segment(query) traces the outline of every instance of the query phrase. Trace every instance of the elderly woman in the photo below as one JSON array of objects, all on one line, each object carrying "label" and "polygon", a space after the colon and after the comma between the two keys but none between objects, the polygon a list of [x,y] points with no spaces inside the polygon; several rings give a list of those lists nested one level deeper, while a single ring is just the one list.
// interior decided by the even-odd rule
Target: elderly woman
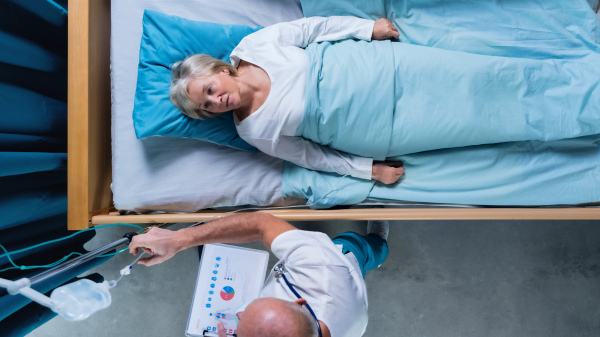
[{"label": "elderly woman", "polygon": [[[428,150],[486,144],[531,140],[546,141],[600,134],[600,49],[593,43],[583,43],[574,37],[572,42],[580,45],[566,53],[557,48],[542,49],[537,45],[494,49],[481,40],[461,46],[469,52],[384,41],[369,43],[363,41],[397,38],[400,33],[386,18],[375,21],[349,17],[320,18],[316,17],[273,25],[245,37],[231,54],[232,65],[201,55],[195,55],[173,66],[171,99],[182,112],[193,118],[202,118],[233,109],[238,135],[263,152],[309,169],[380,181],[386,184],[395,183],[405,171],[398,165],[375,161]],[[557,36],[550,35],[546,43],[551,46]],[[310,44],[311,42],[340,41],[333,43]]]},{"label": "elderly woman", "polygon": [[223,112],[233,110],[235,123],[240,137],[263,152],[309,169],[330,172],[366,179],[375,179],[386,184],[395,183],[404,173],[402,166],[392,163],[374,163],[372,159],[341,152],[294,135],[304,112],[304,95],[308,60],[303,48],[312,42],[334,41],[352,38],[364,40],[381,40],[399,37],[399,32],[386,18],[374,21],[350,17],[313,17],[267,27],[244,38],[231,54],[232,65],[205,55],[195,55],[173,65],[172,72],[171,101],[186,115],[193,118],[211,117]]}]

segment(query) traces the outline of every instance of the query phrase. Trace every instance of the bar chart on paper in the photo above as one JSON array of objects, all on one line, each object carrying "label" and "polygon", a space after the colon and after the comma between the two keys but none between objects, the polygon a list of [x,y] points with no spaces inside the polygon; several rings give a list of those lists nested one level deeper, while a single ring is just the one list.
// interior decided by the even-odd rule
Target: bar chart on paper
[{"label": "bar chart on paper", "polygon": [[219,244],[204,245],[199,272],[186,332],[187,336],[202,336],[204,331],[216,334],[218,321],[223,323],[227,333],[232,334],[237,332],[237,323],[235,319],[235,309],[257,298],[263,285],[269,256],[268,252],[264,251]]}]

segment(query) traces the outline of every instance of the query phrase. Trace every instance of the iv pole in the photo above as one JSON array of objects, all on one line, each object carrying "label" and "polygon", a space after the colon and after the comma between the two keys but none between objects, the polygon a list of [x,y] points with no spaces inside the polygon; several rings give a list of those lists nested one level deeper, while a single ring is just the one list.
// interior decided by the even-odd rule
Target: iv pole
[{"label": "iv pole", "polygon": [[[123,244],[129,245],[134,236],[140,234],[139,232],[128,232],[123,238],[89,252],[85,254],[44,271],[30,278],[24,278],[14,281],[0,278],[0,287],[6,288],[9,294],[14,295],[19,293],[46,307],[53,308],[54,304],[51,299],[31,288],[30,286],[50,278],[60,273],[73,268],[91,260]],[[164,223],[153,227],[168,227],[175,223]],[[146,228],[143,232],[147,232],[150,228]],[[200,222],[193,225],[197,225],[204,222]]]},{"label": "iv pole", "polygon": [[[97,257],[111,250],[120,245],[125,243],[129,244],[133,236],[139,234],[134,232],[130,232],[132,233],[127,233],[125,237],[112,243],[92,251],[66,262],[42,272],[31,278],[30,277],[31,285],[38,283],[54,276],[64,271],[71,269]],[[130,235],[130,237],[126,237]]]},{"label": "iv pole", "polygon": [[[123,236],[123,238],[89,252],[83,255],[44,271],[30,278],[32,285],[38,283],[54,276],[62,272],[73,268],[91,260],[117,247],[122,244],[130,245],[133,236],[140,234],[139,232],[129,232]],[[175,223],[164,223],[159,225],[149,227],[143,230],[145,234],[149,229],[153,227],[169,227]]]},{"label": "iv pole", "polygon": [[0,278],[0,287],[6,288],[9,294],[13,295],[20,294],[46,307],[53,308],[55,303],[48,297],[31,288],[33,284],[38,283],[54,276],[64,271],[71,269],[99,256],[107,252],[124,243],[130,244],[132,237],[140,233],[134,232],[126,233],[123,238],[78,257],[42,272],[31,278],[23,278],[13,281]]}]

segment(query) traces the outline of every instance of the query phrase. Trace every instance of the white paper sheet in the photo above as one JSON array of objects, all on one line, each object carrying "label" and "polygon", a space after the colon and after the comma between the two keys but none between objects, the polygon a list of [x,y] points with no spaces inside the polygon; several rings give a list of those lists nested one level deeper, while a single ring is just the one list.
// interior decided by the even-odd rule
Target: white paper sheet
[{"label": "white paper sheet", "polygon": [[264,283],[269,256],[269,252],[221,244],[210,244],[204,246],[201,259],[199,272],[186,332],[187,336],[202,336],[204,330],[216,333],[218,322],[222,322],[228,334],[237,333],[237,322],[235,318],[235,310],[242,305],[250,302],[257,298]]}]

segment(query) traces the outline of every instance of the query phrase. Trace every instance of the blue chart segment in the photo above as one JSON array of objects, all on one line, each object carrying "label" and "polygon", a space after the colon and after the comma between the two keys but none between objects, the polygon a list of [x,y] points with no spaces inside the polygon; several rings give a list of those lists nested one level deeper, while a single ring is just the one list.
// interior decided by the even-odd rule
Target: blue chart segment
[{"label": "blue chart segment", "polygon": [[233,299],[235,292],[233,288],[229,286],[225,286],[221,292],[220,293],[221,298],[226,301]]}]

